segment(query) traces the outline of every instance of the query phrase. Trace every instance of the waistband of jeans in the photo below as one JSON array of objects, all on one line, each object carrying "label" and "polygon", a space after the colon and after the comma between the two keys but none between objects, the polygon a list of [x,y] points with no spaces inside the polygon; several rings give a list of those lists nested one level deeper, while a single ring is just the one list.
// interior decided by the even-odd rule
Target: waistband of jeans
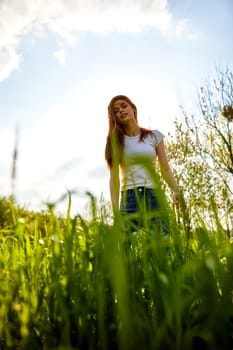
[{"label": "waistband of jeans", "polygon": [[147,187],[143,186],[138,186],[140,187],[136,187],[131,189],[126,189],[121,191],[122,194],[127,193],[134,193],[136,192],[141,193],[139,192],[144,193],[147,191],[154,191],[154,189],[152,188]]}]

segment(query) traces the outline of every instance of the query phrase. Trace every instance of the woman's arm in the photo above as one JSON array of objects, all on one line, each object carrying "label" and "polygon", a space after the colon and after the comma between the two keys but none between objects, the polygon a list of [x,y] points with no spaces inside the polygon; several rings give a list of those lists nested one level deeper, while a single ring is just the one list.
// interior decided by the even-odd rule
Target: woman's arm
[{"label": "woman's arm", "polygon": [[175,178],[168,161],[167,153],[165,147],[164,141],[162,140],[158,145],[156,148],[157,153],[161,171],[163,177],[173,192],[173,201],[175,204],[177,200],[179,195],[179,191]]},{"label": "woman's arm", "polygon": [[120,188],[119,169],[119,165],[113,165],[111,169],[110,170],[110,193],[113,212],[115,212],[119,210],[119,196]]}]

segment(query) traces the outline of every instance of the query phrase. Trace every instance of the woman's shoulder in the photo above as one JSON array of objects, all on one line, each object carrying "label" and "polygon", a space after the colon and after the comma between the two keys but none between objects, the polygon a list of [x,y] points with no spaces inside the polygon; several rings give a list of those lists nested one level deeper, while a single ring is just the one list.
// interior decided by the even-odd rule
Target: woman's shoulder
[{"label": "woman's shoulder", "polygon": [[157,145],[162,141],[165,136],[162,132],[157,129],[152,129],[152,131],[151,129],[152,133],[154,136],[156,140],[156,145]]},{"label": "woman's shoulder", "polygon": [[154,136],[155,135],[157,137],[161,136],[164,137],[164,135],[160,130],[156,129],[153,129],[151,130]]},{"label": "woman's shoulder", "polygon": [[152,139],[152,143],[156,146],[163,140],[164,136],[160,131],[156,129],[152,129],[140,128],[141,129],[140,140],[142,141],[146,139],[151,140],[149,141],[150,143]]}]

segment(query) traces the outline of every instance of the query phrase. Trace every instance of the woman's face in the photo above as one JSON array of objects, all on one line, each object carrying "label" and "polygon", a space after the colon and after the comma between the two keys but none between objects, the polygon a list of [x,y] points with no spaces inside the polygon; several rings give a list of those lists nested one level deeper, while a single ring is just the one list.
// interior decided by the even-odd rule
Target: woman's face
[{"label": "woman's face", "polygon": [[119,99],[115,101],[113,105],[113,112],[116,118],[116,121],[121,124],[126,124],[129,120],[134,119],[135,119],[135,111],[131,104],[125,100],[121,99]]}]

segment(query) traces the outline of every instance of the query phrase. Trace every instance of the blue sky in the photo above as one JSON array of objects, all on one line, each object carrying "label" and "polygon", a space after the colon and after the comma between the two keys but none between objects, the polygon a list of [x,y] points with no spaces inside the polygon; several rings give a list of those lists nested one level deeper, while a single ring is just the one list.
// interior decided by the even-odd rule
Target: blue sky
[{"label": "blue sky", "polygon": [[[166,135],[173,130],[174,119],[180,115],[179,106],[182,105],[186,111],[192,111],[195,107],[198,88],[203,80],[213,75],[216,65],[233,68],[233,0],[185,0],[147,0],[58,0],[50,2],[39,0],[36,3],[32,0],[0,0],[0,173],[0,195],[7,195],[11,192],[10,173],[16,124],[19,128],[16,196],[18,201],[34,209],[42,209],[46,201],[54,201],[68,190],[75,190],[77,194],[73,196],[73,213],[85,211],[86,200],[85,191],[91,191],[98,199],[102,193],[105,199],[109,200],[108,183],[108,174],[103,155],[107,129],[107,106],[111,97],[117,94],[127,94],[137,105],[139,112],[139,121],[142,126],[158,129]],[[66,202],[58,204],[58,210],[65,211]]]}]

